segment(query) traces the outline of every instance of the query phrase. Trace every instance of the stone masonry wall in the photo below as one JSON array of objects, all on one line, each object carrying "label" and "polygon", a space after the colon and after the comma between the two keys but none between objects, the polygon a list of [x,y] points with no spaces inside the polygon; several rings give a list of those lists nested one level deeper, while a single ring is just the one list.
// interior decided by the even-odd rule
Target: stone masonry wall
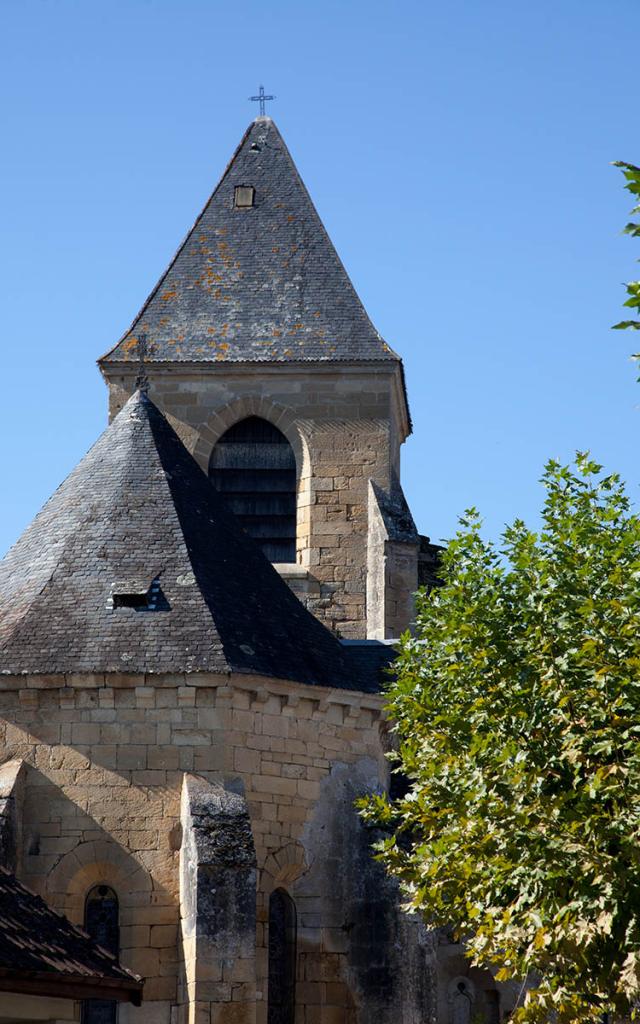
[{"label": "stone masonry wall", "polygon": [[[0,746],[2,763],[19,758],[25,762],[20,878],[73,921],[81,923],[86,892],[97,883],[112,885],[121,900],[121,961],[147,979],[142,1009],[121,1005],[118,1024],[246,1024],[254,1012],[257,1024],[266,1022],[268,896],[275,887],[288,889],[298,910],[298,983],[296,1024],[368,1024],[373,1002],[377,1024],[428,1020],[433,991],[429,943],[406,938],[391,895],[384,899],[379,868],[370,859],[368,838],[353,808],[353,796],[385,781],[387,771],[379,735],[380,701],[376,696],[306,687],[251,677],[224,678],[213,676],[140,677],[111,675],[90,677],[8,677],[0,680]],[[250,817],[258,868],[256,978],[244,976],[250,959],[218,959],[206,979],[215,1003],[191,1013],[184,969],[180,914],[180,798],[185,772],[244,793]],[[421,975],[420,1007],[405,1005],[410,981],[407,970]],[[255,1005],[247,1004],[247,992],[256,990]]]},{"label": "stone masonry wall", "polygon": [[[387,491],[398,471],[399,446],[406,433],[399,396],[399,370],[396,365],[342,366],[338,371],[330,366],[314,365],[300,369],[279,366],[235,367],[228,365],[165,369],[149,364],[150,396],[164,413],[206,473],[214,444],[230,425],[249,415],[263,416],[280,428],[293,446],[298,472],[297,524],[297,562],[304,575],[290,573],[290,567],[282,566],[283,576],[306,606],[330,628],[346,638],[366,638],[367,534],[369,527],[367,509],[369,479]],[[110,416],[116,415],[134,388],[135,367],[128,368],[126,377],[110,367]]]}]

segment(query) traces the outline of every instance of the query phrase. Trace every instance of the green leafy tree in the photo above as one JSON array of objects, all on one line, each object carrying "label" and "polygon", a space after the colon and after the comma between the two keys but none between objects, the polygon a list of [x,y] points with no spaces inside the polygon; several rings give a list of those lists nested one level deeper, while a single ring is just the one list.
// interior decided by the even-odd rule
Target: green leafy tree
[{"label": "green leafy tree", "polygon": [[453,926],[474,965],[496,968],[498,979],[523,981],[516,1021],[592,1022],[629,1013],[640,991],[640,522],[617,475],[606,476],[586,455],[579,455],[574,469],[549,462],[543,480],[546,491],[541,530],[534,534],[520,520],[505,530],[500,547],[483,540],[477,512],[469,511],[443,555],[442,586],[418,597],[416,632],[401,639],[395,678],[388,691],[388,710],[398,737],[397,763],[411,781],[404,798],[370,797],[361,808],[366,819],[386,829],[376,854],[400,882],[407,906],[433,926]]},{"label": "green leafy tree", "polygon": [[[633,195],[635,204],[631,211],[631,217],[640,214],[640,168],[632,164],[620,161],[616,161],[613,165],[621,168],[626,181],[625,188]],[[628,297],[624,305],[635,311],[637,317],[640,317],[640,281],[633,281],[625,285]],[[640,329],[640,318],[631,320],[623,320],[614,325],[614,329]],[[625,233],[635,237],[640,237],[640,224],[632,220],[623,228]],[[638,353],[633,358],[638,359]]]}]

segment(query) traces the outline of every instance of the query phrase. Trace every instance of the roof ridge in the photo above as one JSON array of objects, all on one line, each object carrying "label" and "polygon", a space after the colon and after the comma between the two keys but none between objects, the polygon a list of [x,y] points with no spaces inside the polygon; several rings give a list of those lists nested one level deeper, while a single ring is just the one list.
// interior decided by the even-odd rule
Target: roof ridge
[{"label": "roof ridge", "polygon": [[287,158],[300,187],[306,196],[316,220],[317,225],[324,236],[326,242],[330,247],[345,277],[364,313],[372,329],[379,339],[396,358],[401,359],[384,340],[374,324],[352,281],[351,277],[344,263],[327,230],[310,193],[303,179],[284,139],[273,119],[269,118],[282,145]]},{"label": "roof ridge", "polygon": [[160,288],[184,249],[189,239],[202,219],[210,203],[224,181],[253,126],[258,119],[256,118],[247,128],[213,190],[208,196],[202,208],[191,226],[187,231],[168,265],[156,284],[139,310],[132,320],[129,327],[112,347],[97,359],[98,364],[112,354],[131,332],[136,324],[141,318]]}]

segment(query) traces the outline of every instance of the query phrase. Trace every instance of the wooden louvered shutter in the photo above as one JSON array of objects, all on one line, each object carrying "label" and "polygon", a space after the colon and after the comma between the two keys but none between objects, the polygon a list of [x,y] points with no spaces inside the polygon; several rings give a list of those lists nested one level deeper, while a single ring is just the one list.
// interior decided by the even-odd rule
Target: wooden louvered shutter
[{"label": "wooden louvered shutter", "polygon": [[258,417],[249,417],[234,425],[220,438],[213,451],[210,463],[210,478],[247,533],[258,542],[267,558],[272,562],[296,562],[296,469],[294,452],[285,436],[271,423]]}]

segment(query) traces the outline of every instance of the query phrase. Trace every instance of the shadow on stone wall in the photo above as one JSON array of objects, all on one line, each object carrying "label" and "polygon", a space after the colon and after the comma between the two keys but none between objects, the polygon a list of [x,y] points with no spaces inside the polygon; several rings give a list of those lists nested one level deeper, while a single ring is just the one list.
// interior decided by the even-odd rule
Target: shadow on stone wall
[{"label": "shadow on stone wall", "polygon": [[400,911],[397,885],[372,857],[372,845],[378,835],[363,823],[355,808],[355,799],[378,786],[379,768],[375,761],[366,759],[353,765],[335,764],[324,783],[314,817],[302,835],[310,870],[295,884],[294,893],[300,916],[301,956],[301,974],[311,971],[323,977],[323,964],[330,963],[345,989],[343,1006],[353,1008],[345,1019],[360,1024],[398,1024],[424,1024],[435,1019],[436,996],[434,940],[420,922]]}]

